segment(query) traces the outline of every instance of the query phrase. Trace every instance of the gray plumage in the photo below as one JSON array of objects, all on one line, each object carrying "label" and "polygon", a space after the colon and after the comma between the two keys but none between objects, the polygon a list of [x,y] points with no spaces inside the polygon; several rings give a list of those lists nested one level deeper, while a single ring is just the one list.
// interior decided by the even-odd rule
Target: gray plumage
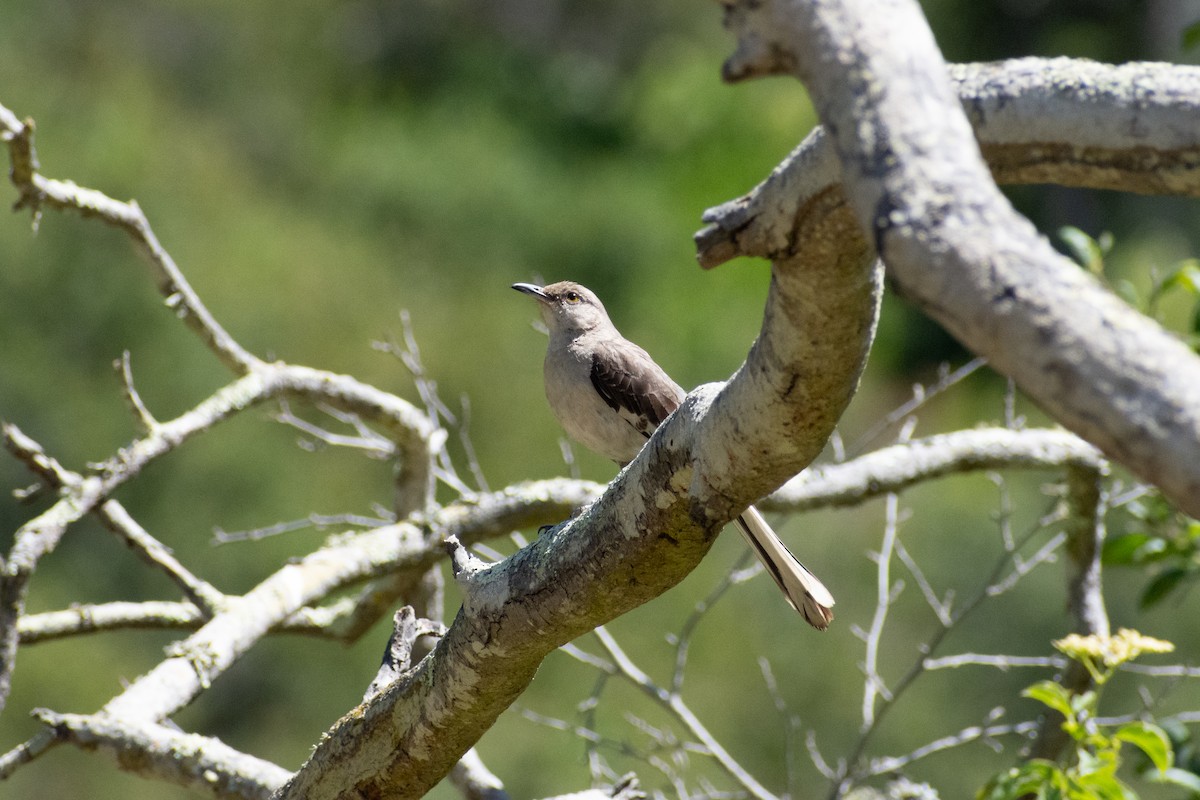
[{"label": "gray plumage", "polygon": [[[521,282],[512,287],[535,298],[550,335],[544,365],[545,392],[552,411],[571,439],[623,466],[633,459],[656,428],[679,406],[686,394],[643,349],[620,335],[595,293],[576,283],[564,281],[542,287]],[[832,619],[833,596],[791,553],[752,505],[735,522],[790,604],[814,627],[824,631]]]}]

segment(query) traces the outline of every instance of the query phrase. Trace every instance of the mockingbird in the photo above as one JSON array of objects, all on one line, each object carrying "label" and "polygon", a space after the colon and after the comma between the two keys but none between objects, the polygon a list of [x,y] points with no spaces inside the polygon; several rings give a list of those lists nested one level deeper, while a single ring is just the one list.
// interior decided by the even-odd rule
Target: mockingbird
[{"label": "mockingbird", "polygon": [[[536,298],[550,337],[544,364],[545,392],[551,409],[569,436],[592,450],[624,466],[634,459],[654,430],[679,406],[686,394],[641,348],[623,337],[613,325],[597,295],[577,283],[564,281],[542,287],[520,282],[511,287]],[[735,522],[789,602],[813,627],[824,631],[832,619],[833,595],[791,553],[752,505]]]}]

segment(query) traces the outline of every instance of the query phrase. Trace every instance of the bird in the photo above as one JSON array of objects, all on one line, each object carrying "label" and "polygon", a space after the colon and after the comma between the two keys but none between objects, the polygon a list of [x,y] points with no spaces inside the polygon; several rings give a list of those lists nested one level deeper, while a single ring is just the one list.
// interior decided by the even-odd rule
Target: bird
[{"label": "bird", "polygon": [[[550,336],[543,365],[545,394],[551,410],[570,438],[623,467],[633,460],[654,431],[681,404],[687,393],[638,345],[621,336],[598,297],[591,290],[570,280],[542,286],[516,282],[511,288],[535,298]],[[734,521],[791,606],[813,627],[824,632],[833,618],[831,593],[788,549],[758,511],[751,505]]]}]

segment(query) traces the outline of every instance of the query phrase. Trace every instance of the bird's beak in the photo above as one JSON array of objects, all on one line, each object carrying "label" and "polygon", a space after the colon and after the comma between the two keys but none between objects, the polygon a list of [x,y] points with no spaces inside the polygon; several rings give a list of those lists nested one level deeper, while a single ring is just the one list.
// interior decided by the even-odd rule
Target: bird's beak
[{"label": "bird's beak", "polygon": [[544,292],[543,288],[533,284],[525,283],[515,283],[511,287],[520,292],[530,295],[543,302],[548,302],[551,298]]}]

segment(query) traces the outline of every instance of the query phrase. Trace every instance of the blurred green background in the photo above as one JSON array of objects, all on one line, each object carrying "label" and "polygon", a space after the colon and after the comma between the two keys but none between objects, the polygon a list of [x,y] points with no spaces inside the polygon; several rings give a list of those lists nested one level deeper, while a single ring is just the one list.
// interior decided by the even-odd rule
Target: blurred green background
[{"label": "blurred green background", "polygon": [[[0,103],[37,121],[42,171],[142,204],[156,232],[219,320],[254,353],[354,375],[416,400],[404,368],[369,344],[398,335],[406,308],[428,369],[452,407],[469,397],[472,441],[490,487],[565,473],[557,428],[541,396],[541,339],[532,303],[507,289],[516,280],[574,278],[597,290],[625,334],[644,344],[684,387],[728,377],[757,332],[768,276],[766,264],[741,261],[704,274],[696,267],[691,239],[704,209],[741,194],[762,179],[815,122],[803,88],[787,79],[723,86],[718,69],[731,48],[716,3],[534,0],[307,2],[6,0],[0,15]],[[136,434],[109,364],[129,349],[138,389],[159,419],[185,411],[229,377],[167,310],[125,237],[95,222],[48,212],[33,235],[27,213],[0,220],[0,418],[17,424],[71,469],[106,457]],[[763,577],[735,588],[697,630],[684,696],[735,755],[774,792],[825,793],[799,739],[789,744],[797,769],[789,785],[787,727],[765,687],[756,656],[769,659],[782,696],[832,762],[848,750],[860,725],[862,643],[853,632],[871,621],[883,502],[781,521],[780,530],[839,596],[837,625],[821,637],[802,627]],[[313,513],[367,513],[390,498],[388,466],[348,452],[299,450],[294,433],[257,408],[162,459],[117,495],[139,521],[223,591],[243,591],[326,536],[313,530],[257,543],[211,546],[212,529],[251,529]],[[176,721],[294,769],[331,722],[355,704],[375,671],[388,631],[380,625],[353,648],[285,636],[264,642]],[[1189,61],[1180,34],[1200,13],[1195,2],[1100,0],[931,0],[924,5],[948,59],[963,61],[1034,55]],[[902,539],[939,589],[972,595],[1001,551],[995,510],[1008,491],[1014,531],[1027,531],[1049,506],[1045,474],[1015,476],[1001,488],[985,476],[955,478],[905,493]],[[30,708],[90,712],[155,663],[176,635],[126,631],[22,649],[12,698],[0,727],[0,752],[33,733]],[[1064,224],[1116,234],[1112,273],[1137,284],[1200,249],[1195,203],[1028,186],[1010,194],[1048,236]],[[898,705],[868,752],[897,754],[981,720],[997,704],[1016,722],[1036,712],[1013,694],[1043,673],[999,673],[972,668],[923,680]],[[864,384],[841,429],[851,443],[946,363],[969,359],[940,329],[889,295]],[[41,566],[28,603],[31,612],[115,599],[174,598],[173,586],[145,569],[96,524],[85,520]],[[589,780],[581,741],[525,719],[514,709],[479,744],[485,759],[518,798],[579,790]],[[986,609],[939,650],[1044,655],[1066,627],[1060,566],[1050,565]],[[682,586],[610,626],[645,670],[667,682],[673,651],[665,640],[745,549],[729,535]],[[125,776],[95,756],[61,747],[0,785],[0,797],[191,797],[190,793]],[[1195,596],[1183,595],[1142,616],[1135,605],[1145,576],[1115,571],[1107,576],[1114,620],[1178,642],[1182,660],[1197,660]],[[1004,382],[984,371],[926,407],[917,436],[1002,419]],[[548,660],[520,707],[575,723],[596,674],[558,654]],[[881,669],[893,681],[906,670],[938,625],[910,582],[890,616]],[[977,745],[923,762],[911,774],[963,797],[1014,756]],[[655,726],[671,725],[627,688],[611,685],[597,723],[611,736],[643,747],[647,738],[623,717],[627,710]],[[21,507],[7,492],[32,482],[20,465],[0,459],[0,543],[43,506]],[[1200,708],[1194,684],[1161,687],[1167,708]],[[617,769],[637,768],[646,786],[671,791],[661,773],[608,753]],[[580,474],[605,482],[612,466],[577,450]],[[700,774],[713,775],[702,756],[691,757]],[[1137,707],[1129,682],[1123,709]]]}]

